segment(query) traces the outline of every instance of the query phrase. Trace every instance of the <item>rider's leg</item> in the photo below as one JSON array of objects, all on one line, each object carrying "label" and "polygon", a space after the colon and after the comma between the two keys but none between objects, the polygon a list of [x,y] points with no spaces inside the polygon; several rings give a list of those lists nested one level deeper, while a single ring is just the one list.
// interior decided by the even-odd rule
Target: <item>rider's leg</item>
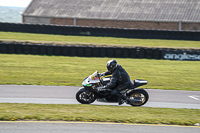
[{"label": "rider's leg", "polygon": [[115,95],[119,97],[119,105],[120,105],[127,101],[127,103],[131,104],[135,102],[134,101],[128,98],[120,93],[121,91],[126,89],[131,85],[129,84],[123,84],[125,85],[120,85],[115,88],[111,93],[111,95]]},{"label": "rider's leg", "polygon": [[125,88],[126,90],[126,86],[122,86],[120,85],[116,87],[111,93],[111,95],[114,95],[118,97],[119,99],[119,105],[123,104],[126,100],[127,102],[127,97],[121,94],[120,91],[124,90]]}]

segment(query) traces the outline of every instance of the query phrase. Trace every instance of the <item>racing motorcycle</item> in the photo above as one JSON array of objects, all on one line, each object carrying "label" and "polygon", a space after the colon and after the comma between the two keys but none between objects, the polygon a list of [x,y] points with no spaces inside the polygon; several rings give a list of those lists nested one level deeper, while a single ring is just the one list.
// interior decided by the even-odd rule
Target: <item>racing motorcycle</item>
[{"label": "racing motorcycle", "polygon": [[[85,78],[82,83],[83,87],[79,88],[79,90],[76,94],[76,100],[82,104],[90,104],[94,102],[96,100],[100,102],[107,102],[118,103],[120,99],[116,96],[111,95],[112,89],[105,89],[105,87],[104,86],[110,82],[111,78],[111,76],[107,77],[101,77],[98,71],[96,71],[91,75]],[[143,80],[137,79],[132,81],[132,85],[128,88],[126,90],[122,90],[120,93],[128,98],[133,101],[130,105],[133,106],[141,106],[145,104],[148,101],[149,97],[148,93],[143,89],[137,88],[137,87],[148,84],[147,83],[147,80]],[[129,102],[127,102],[125,103],[129,104]]]}]

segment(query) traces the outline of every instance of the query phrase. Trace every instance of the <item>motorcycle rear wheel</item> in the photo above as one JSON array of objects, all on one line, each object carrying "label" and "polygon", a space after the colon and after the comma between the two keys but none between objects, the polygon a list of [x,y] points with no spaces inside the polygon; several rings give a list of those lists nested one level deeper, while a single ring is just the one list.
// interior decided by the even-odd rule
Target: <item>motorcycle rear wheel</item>
[{"label": "motorcycle rear wheel", "polygon": [[129,99],[134,100],[136,101],[132,104],[129,105],[134,106],[142,106],[143,105],[148,101],[149,97],[148,93],[143,89],[135,89],[132,91],[128,93],[130,94],[127,95]]},{"label": "motorcycle rear wheel", "polygon": [[84,104],[89,104],[93,103],[96,99],[96,97],[94,93],[86,90],[84,88],[80,90],[76,93],[76,99],[79,103]]}]

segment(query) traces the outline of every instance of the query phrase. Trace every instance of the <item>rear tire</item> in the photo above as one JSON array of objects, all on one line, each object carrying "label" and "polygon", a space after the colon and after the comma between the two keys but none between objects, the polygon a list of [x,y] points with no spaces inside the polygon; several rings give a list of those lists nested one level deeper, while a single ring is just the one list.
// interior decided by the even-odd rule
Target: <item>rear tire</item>
[{"label": "rear tire", "polygon": [[96,97],[94,93],[86,90],[83,88],[79,90],[76,94],[76,99],[79,103],[84,104],[88,104],[93,103],[96,99]]},{"label": "rear tire", "polygon": [[133,90],[127,94],[127,97],[133,100],[135,100],[137,101],[132,104],[129,105],[134,106],[142,106],[143,105],[148,101],[149,97],[148,93],[143,89],[137,89],[137,88]]}]

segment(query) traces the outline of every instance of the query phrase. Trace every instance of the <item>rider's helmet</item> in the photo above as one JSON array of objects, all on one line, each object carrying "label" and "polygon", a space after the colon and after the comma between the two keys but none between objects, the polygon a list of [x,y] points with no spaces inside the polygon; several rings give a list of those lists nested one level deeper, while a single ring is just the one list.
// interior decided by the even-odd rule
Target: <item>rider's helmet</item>
[{"label": "rider's helmet", "polygon": [[113,73],[114,71],[117,67],[117,65],[118,65],[116,60],[114,58],[113,60],[109,60],[106,65],[109,72]]}]

